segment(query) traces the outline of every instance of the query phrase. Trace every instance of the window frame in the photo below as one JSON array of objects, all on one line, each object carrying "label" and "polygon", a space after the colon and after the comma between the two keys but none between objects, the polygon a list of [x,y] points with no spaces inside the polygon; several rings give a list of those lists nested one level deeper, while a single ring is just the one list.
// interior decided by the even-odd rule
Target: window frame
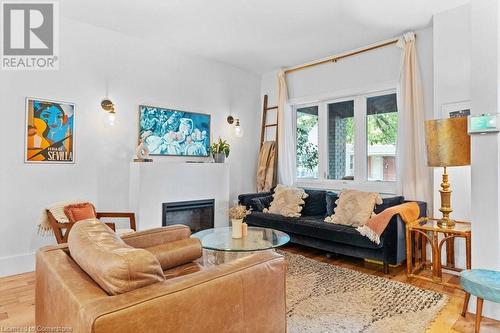
[{"label": "window frame", "polygon": [[[318,106],[318,149],[319,153],[318,164],[318,178],[298,178],[295,173],[295,185],[302,187],[338,190],[353,189],[378,192],[386,194],[396,194],[400,179],[397,176],[396,181],[388,181],[368,180],[368,161],[367,122],[367,98],[391,94],[397,94],[396,83],[377,86],[370,89],[354,91],[349,92],[345,91],[341,94],[337,94],[323,95],[315,100],[311,98],[307,99],[296,99],[291,102],[293,113],[294,155],[294,163],[296,163],[297,139],[296,133],[297,109],[314,106]],[[354,180],[342,180],[328,179],[328,105],[334,103],[348,101],[354,100]],[[400,111],[398,108],[398,118]]]},{"label": "window frame", "polygon": [[[292,107],[293,113],[293,118],[292,116],[293,121],[292,130],[294,134],[294,148],[293,153],[295,166],[294,169],[295,173],[294,178],[296,182],[301,181],[318,181],[321,177],[321,173],[320,164],[318,164],[318,178],[305,178],[307,177],[301,178],[297,177],[297,153],[296,155],[297,149],[297,115],[298,109],[316,106],[319,104],[315,103],[307,103],[299,105]],[[318,106],[318,160],[320,155],[321,147],[320,143],[321,121],[319,116],[321,112]]]}]

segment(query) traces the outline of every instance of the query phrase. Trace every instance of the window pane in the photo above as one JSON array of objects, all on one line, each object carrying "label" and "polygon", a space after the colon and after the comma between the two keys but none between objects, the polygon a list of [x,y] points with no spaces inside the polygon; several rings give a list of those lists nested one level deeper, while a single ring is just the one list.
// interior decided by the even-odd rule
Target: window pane
[{"label": "window pane", "polygon": [[297,131],[296,135],[297,139],[296,145],[297,153],[296,152],[297,160],[297,178],[318,178],[318,106],[301,108],[297,109]]},{"label": "window pane", "polygon": [[385,95],[367,98],[367,150],[368,154],[367,167],[367,178],[371,181],[396,181],[396,153],[397,131],[398,119],[396,94]]},{"label": "window pane", "polygon": [[334,103],[328,105],[328,179],[354,180],[354,101],[349,101]]}]

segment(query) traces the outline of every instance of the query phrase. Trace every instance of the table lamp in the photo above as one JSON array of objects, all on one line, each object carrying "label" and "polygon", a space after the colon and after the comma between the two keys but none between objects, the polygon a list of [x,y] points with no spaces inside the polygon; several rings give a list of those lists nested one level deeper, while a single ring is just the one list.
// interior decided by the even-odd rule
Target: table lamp
[{"label": "table lamp", "polygon": [[459,117],[457,118],[452,118],[426,121],[427,165],[433,167],[443,167],[444,171],[442,178],[441,189],[439,190],[441,198],[441,206],[439,210],[442,212],[442,218],[438,221],[438,225],[445,227],[452,227],[456,224],[449,216],[452,211],[451,204],[451,192],[450,185],[448,181],[447,167],[470,165],[470,136],[467,131],[467,117]]}]

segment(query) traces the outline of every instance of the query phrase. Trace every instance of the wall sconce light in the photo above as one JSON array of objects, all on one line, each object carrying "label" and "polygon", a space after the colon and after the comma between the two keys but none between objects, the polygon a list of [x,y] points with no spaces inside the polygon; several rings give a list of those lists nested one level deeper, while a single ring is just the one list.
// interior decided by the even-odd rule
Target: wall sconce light
[{"label": "wall sconce light", "polygon": [[227,120],[228,124],[232,125],[235,122],[234,131],[236,137],[240,138],[242,137],[244,133],[243,129],[240,124],[240,119],[236,118],[235,118],[231,115],[229,115],[226,120]]},{"label": "wall sconce light", "polygon": [[109,99],[105,99],[101,101],[101,106],[104,111],[108,113],[107,116],[108,125],[113,126],[115,125],[116,116],[115,107],[114,103],[110,100]]}]

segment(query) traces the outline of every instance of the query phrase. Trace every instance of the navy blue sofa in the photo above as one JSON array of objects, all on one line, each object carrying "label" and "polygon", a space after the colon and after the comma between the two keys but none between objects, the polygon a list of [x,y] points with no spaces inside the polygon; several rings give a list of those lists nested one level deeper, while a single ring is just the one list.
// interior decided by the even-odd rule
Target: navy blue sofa
[{"label": "navy blue sofa", "polygon": [[[239,195],[239,202],[252,209],[252,213],[245,218],[248,225],[271,228],[283,231],[290,235],[291,242],[323,250],[327,252],[380,261],[384,263],[384,272],[388,273],[389,264],[401,264],[406,258],[405,225],[399,214],[393,217],[380,239],[380,244],[376,244],[360,234],[354,227],[323,222],[325,217],[333,213],[337,196],[335,192],[305,189],[309,196],[305,201],[302,212],[302,216],[297,218],[285,217],[277,214],[263,213],[262,209],[267,208],[272,200],[272,192],[264,192]],[[383,198],[383,204],[376,207],[374,211],[378,213],[389,207],[406,202],[402,196]],[[426,202],[418,202],[420,209],[420,217],[426,216],[427,206]]]}]

